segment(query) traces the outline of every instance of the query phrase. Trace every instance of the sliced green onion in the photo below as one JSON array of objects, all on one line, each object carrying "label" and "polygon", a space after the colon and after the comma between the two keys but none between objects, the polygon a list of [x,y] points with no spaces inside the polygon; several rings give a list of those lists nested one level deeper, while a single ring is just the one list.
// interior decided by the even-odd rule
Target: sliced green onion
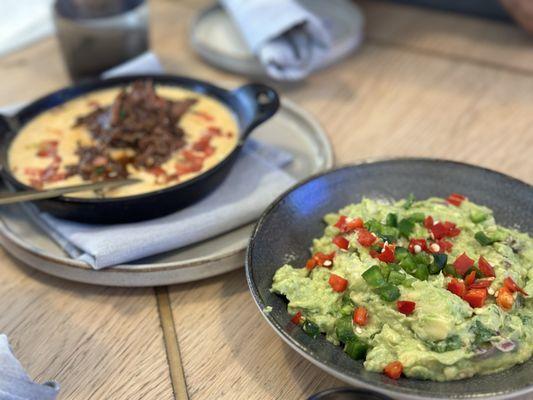
[{"label": "sliced green onion", "polygon": [[392,227],[397,227],[398,221],[398,219],[397,214],[393,213],[389,213],[386,217],[386,225]]},{"label": "sliced green onion", "polygon": [[365,359],[368,348],[368,346],[357,338],[349,341],[345,345],[344,350],[351,359],[357,360]]},{"label": "sliced green onion", "polygon": [[397,271],[391,271],[388,278],[388,282],[394,285],[398,285],[404,282],[406,278],[405,274],[401,272]]},{"label": "sliced green onion", "polygon": [[363,279],[367,282],[368,285],[374,288],[379,287],[385,284],[385,280],[383,276],[379,267],[379,266],[375,265],[365,271],[362,275]]},{"label": "sliced green onion", "polygon": [[320,333],[320,330],[318,326],[314,323],[308,320],[306,320],[303,324],[302,328],[305,333],[309,336],[313,338],[317,338]]},{"label": "sliced green onion", "polygon": [[408,219],[403,219],[398,223],[398,227],[399,233],[400,235],[406,238],[409,238],[414,228],[414,222]]},{"label": "sliced green onion", "polygon": [[[357,338],[354,332],[353,327],[352,317],[346,316],[337,320],[335,324],[335,328],[337,337],[341,342],[346,343],[352,340]],[[352,311],[353,313],[353,308]]]},{"label": "sliced green onion", "polygon": [[488,216],[485,212],[478,210],[475,209],[470,212],[470,218],[472,222],[477,223],[481,222],[487,219]]},{"label": "sliced green onion", "polygon": [[495,242],[484,233],[481,231],[479,231],[475,233],[474,237],[482,246],[486,246],[490,245],[494,243]]},{"label": "sliced green onion", "polygon": [[396,300],[400,297],[400,292],[397,286],[394,285],[390,283],[386,283],[386,284],[376,289],[376,293],[379,295],[382,300],[390,302]]}]

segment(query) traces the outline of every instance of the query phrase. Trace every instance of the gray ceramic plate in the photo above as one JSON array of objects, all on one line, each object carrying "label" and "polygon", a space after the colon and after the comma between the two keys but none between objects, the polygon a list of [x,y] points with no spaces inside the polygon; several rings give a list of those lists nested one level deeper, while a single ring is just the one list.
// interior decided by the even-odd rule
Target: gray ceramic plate
[{"label": "gray ceramic plate", "polygon": [[[350,359],[340,348],[329,343],[323,337],[313,340],[299,328],[290,323],[285,300],[269,291],[275,270],[288,261],[304,266],[312,239],[321,235],[324,228],[321,217],[329,212],[334,212],[347,204],[360,201],[363,196],[379,198],[401,199],[412,193],[419,199],[435,196],[446,197],[453,192],[463,193],[475,202],[492,208],[496,219],[500,224],[516,227],[533,235],[533,189],[530,185],[493,171],[465,164],[449,161],[425,159],[390,159],[345,167],[310,178],[284,194],[267,209],[256,226],[248,248],[246,264],[247,277],[251,292],[264,317],[274,329],[292,348],[327,372],[348,383],[377,391],[395,398],[461,399],[486,397],[504,399],[533,393],[532,360],[501,373],[457,381],[442,383],[403,378],[394,381],[381,374],[365,371],[361,362]],[[265,306],[272,306],[272,313],[263,313]]]},{"label": "gray ceramic plate", "polygon": [[[0,207],[0,243],[7,251],[27,264],[43,272],[71,280],[95,284],[113,286],[153,286],[192,281],[224,273],[243,266],[244,253],[253,225],[248,225],[197,244],[126,264],[98,271],[94,270],[81,261],[70,259],[57,244],[36,226],[20,206]],[[277,146],[292,153],[294,157],[293,162],[284,169],[298,180],[332,167],[333,163],[333,154],[328,138],[313,117],[289,101],[283,99],[281,108],[274,117],[255,131],[252,137]]]}]

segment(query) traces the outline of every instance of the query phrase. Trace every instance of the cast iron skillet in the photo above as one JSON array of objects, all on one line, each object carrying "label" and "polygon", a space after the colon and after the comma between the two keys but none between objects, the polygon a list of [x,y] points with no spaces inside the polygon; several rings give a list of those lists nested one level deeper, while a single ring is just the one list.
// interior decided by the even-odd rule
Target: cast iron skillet
[{"label": "cast iron skillet", "polygon": [[118,198],[100,199],[86,199],[63,196],[53,199],[35,202],[40,209],[62,218],[91,223],[112,223],[131,222],[158,217],[180,209],[200,199],[220,184],[229,172],[246,139],[257,126],[274,115],[279,107],[279,99],[277,93],[270,87],[256,83],[248,84],[231,91],[223,89],[206,82],[188,78],[169,75],[136,75],[95,81],[65,88],[52,93],[37,100],[25,107],[12,117],[0,117],[0,131],[3,140],[1,154],[2,176],[14,190],[27,190],[32,189],[17,180],[10,171],[7,154],[11,143],[19,129],[35,117],[53,107],[64,103],[72,99],[100,89],[126,85],[138,79],[149,79],[156,83],[181,87],[213,97],[229,108],[237,119],[240,130],[238,143],[235,149],[217,165],[192,179],[158,191]]},{"label": "cast iron skillet", "polygon": [[[309,248],[313,238],[322,236],[324,228],[323,216],[327,213],[336,211],[348,204],[359,202],[362,197],[401,199],[413,193],[419,200],[434,196],[446,197],[453,192],[465,194],[473,201],[491,208],[498,223],[505,226],[516,227],[533,236],[533,187],[523,182],[490,170],[458,162],[430,159],[390,159],[349,166],[314,176],[299,184],[283,194],[269,206],[257,223],[248,247],[246,261],[246,276],[253,298],[268,323],[297,352],[327,372],[352,385],[373,390],[397,399],[471,399],[475,398],[508,399],[517,395],[531,395],[533,391],[532,371],[533,360],[499,373],[450,382],[435,382],[404,378],[394,381],[383,374],[366,371],[360,361],[354,361],[345,354],[341,348],[326,341],[323,335],[316,339],[308,337],[300,327],[290,323],[286,300],[281,296],[270,292],[273,275],[279,267],[288,262],[296,266],[304,266],[309,256]],[[271,312],[264,312],[266,306],[272,307]]]}]

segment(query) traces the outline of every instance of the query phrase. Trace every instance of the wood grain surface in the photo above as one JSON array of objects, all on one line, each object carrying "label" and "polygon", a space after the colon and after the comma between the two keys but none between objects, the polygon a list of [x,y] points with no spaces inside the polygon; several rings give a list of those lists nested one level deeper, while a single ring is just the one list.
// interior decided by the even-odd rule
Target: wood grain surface
[{"label": "wood grain surface", "polygon": [[[36,380],[57,379],[62,384],[61,399],[170,399],[174,398],[209,399],[299,399],[321,389],[342,384],[298,356],[282,342],[261,317],[248,292],[242,270],[200,282],[170,287],[170,302],[163,298],[166,291],[138,290],[95,287],[67,282],[29,270],[0,251],[0,330],[8,334],[18,357]],[[328,132],[340,164],[370,157],[403,156],[442,157],[486,166],[533,183],[533,40],[512,25],[370,0],[359,2],[367,17],[367,39],[359,52],[341,63],[316,74],[303,83],[291,85],[274,84],[281,93],[314,114]],[[154,0],[150,2],[152,47],[170,73],[189,75],[218,82],[246,80],[203,63],[189,47],[187,33],[192,19],[210,0]],[[49,38],[0,59],[0,106],[35,98],[68,83],[55,38]],[[181,355],[184,378],[179,365]]]}]

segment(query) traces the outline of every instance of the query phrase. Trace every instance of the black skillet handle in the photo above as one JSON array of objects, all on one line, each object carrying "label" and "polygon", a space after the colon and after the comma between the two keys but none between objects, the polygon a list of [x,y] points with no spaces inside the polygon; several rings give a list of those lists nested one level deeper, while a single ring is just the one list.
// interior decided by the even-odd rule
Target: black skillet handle
[{"label": "black skillet handle", "polygon": [[279,97],[276,91],[268,86],[257,83],[252,83],[240,87],[234,90],[232,94],[241,105],[244,111],[243,126],[243,138],[247,137],[253,129],[274,115],[278,109],[280,105]]}]

